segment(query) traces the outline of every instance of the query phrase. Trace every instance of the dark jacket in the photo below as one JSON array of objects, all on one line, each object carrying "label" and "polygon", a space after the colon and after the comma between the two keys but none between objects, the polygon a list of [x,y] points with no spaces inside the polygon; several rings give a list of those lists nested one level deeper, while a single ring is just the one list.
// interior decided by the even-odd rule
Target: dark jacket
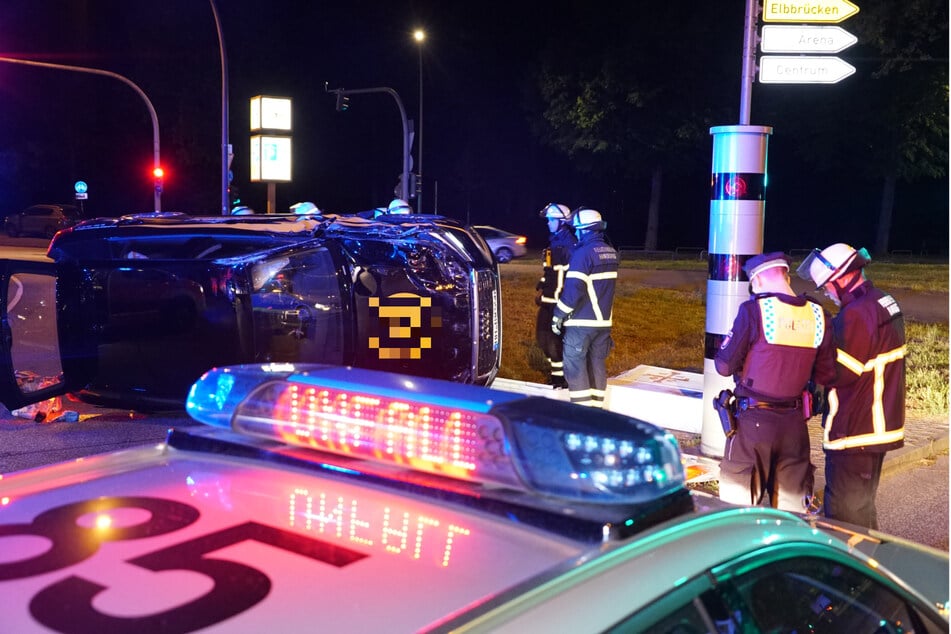
[{"label": "dark jacket", "polygon": [[603,232],[597,231],[590,231],[583,234],[571,253],[564,286],[555,307],[555,317],[565,319],[564,326],[579,326],[599,328],[610,328],[612,324],[612,312],[618,268],[618,253],[605,239]]},{"label": "dark jacket", "polygon": [[547,304],[555,304],[564,285],[564,280],[568,267],[570,253],[576,242],[576,238],[568,226],[563,224],[558,231],[550,235],[549,246],[543,253],[543,274],[536,286],[536,290],[542,290],[541,302]]},{"label": "dark jacket", "polygon": [[902,447],[904,434],[905,360],[906,348],[904,322],[900,308],[893,298],[867,282],[844,296],[842,308],[833,321],[837,349],[838,377],[827,394],[828,410],[824,417],[823,449],[827,451],[858,451],[881,452]]}]

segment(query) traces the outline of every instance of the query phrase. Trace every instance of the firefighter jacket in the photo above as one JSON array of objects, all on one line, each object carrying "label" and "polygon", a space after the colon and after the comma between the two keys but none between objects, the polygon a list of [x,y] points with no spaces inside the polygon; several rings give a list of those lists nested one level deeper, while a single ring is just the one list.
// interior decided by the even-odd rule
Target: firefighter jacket
[{"label": "firefighter jacket", "polygon": [[842,308],[833,320],[837,349],[838,377],[827,394],[828,410],[824,418],[823,448],[827,451],[859,451],[882,452],[902,447],[904,435],[905,362],[906,346],[903,315],[897,302],[867,281],[842,297]]},{"label": "firefighter jacket", "polygon": [[734,375],[737,395],[777,401],[786,401],[799,398],[810,380],[823,385],[831,383],[836,376],[835,347],[830,317],[821,305],[807,297],[773,293],[762,293],[741,304],[731,332],[724,340],[714,359],[717,372],[724,376]]},{"label": "firefighter jacket", "polygon": [[542,291],[541,302],[545,304],[555,304],[564,285],[564,281],[568,266],[570,252],[576,242],[575,236],[567,225],[562,225],[555,233],[550,236],[549,245],[543,253],[543,274],[536,286],[536,290]]},{"label": "firefighter jacket", "polygon": [[618,269],[618,253],[605,239],[603,232],[597,231],[589,231],[584,233],[571,253],[564,286],[555,307],[554,316],[560,319],[565,319],[564,326],[578,326],[598,328],[610,328],[612,324],[612,312]]}]

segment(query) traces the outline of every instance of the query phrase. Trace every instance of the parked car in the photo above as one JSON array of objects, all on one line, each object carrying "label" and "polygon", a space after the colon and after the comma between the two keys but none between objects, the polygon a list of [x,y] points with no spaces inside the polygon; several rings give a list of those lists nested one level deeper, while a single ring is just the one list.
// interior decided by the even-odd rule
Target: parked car
[{"label": "parked car", "polygon": [[66,392],[77,393],[86,403],[143,409],[182,408],[191,382],[212,366],[257,362],[308,362],[350,365],[477,384],[490,384],[498,371],[501,355],[501,326],[498,267],[478,234],[450,219],[433,215],[384,215],[372,220],[358,216],[281,214],[199,217],[176,213],[152,213],[85,221],[57,234],[48,247],[50,261],[0,261],[0,307],[5,345],[0,348],[0,399],[10,410]]},{"label": "parked car", "polygon": [[485,240],[489,245],[498,262],[503,263],[509,262],[514,258],[525,256],[527,252],[526,244],[527,240],[526,236],[519,235],[490,226],[475,226],[474,228]]},{"label": "parked car", "polygon": [[688,489],[677,441],[663,429],[617,413],[470,385],[355,368],[277,364],[218,368],[205,374],[189,391],[188,412],[198,423],[171,430],[166,441],[12,474],[0,478],[0,581],[4,632],[492,632],[648,633],[659,634],[754,632],[935,634],[948,631],[948,554],[873,531],[762,507],[736,507]]},{"label": "parked car", "polygon": [[78,207],[72,205],[50,204],[40,204],[31,206],[19,212],[8,215],[5,220],[5,231],[11,238],[23,235],[34,235],[52,238],[56,232],[76,224],[80,219],[80,213]]}]

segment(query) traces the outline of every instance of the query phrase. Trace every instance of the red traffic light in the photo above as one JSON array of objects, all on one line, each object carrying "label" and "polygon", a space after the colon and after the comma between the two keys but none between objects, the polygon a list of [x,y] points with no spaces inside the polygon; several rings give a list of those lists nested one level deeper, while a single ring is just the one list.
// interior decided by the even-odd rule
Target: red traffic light
[{"label": "red traffic light", "polygon": [[152,171],[153,177],[157,179],[160,179],[164,177],[164,171],[162,167],[155,167]]}]

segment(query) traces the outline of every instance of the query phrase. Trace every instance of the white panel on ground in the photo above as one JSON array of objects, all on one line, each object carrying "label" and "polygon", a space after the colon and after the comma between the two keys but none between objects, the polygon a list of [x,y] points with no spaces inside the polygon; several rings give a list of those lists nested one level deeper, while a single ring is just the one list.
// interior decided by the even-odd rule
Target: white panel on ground
[{"label": "white panel on ground", "polygon": [[702,426],[703,375],[646,365],[639,365],[633,369],[608,379],[606,406],[610,410],[643,420],[664,428],[700,434]]}]

